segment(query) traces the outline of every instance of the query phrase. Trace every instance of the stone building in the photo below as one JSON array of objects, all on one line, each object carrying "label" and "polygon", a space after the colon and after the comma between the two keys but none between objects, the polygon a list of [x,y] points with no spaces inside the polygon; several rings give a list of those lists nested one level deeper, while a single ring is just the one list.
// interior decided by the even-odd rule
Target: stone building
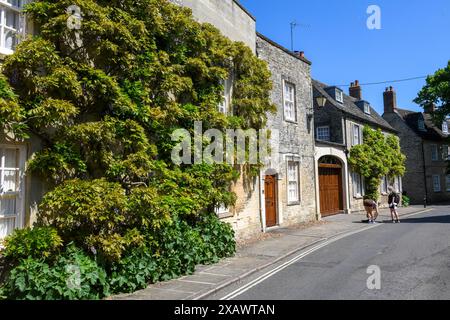
[{"label": "stone building", "polygon": [[404,192],[411,200],[411,204],[422,204],[426,201],[429,204],[450,201],[450,177],[448,169],[449,151],[449,122],[445,121],[441,125],[437,125],[433,122],[432,115],[434,107],[425,108],[425,112],[416,112],[397,108],[396,92],[391,86],[383,93],[384,99],[384,111],[383,118],[393,127],[398,131],[401,143],[402,152],[407,156],[406,168],[407,168],[406,174],[403,179],[404,183]]},{"label": "stone building", "polygon": [[[352,171],[348,164],[348,157],[351,147],[363,143],[363,128],[367,125],[374,129],[381,129],[384,134],[397,134],[396,130],[377,113],[367,101],[363,100],[361,87],[358,81],[351,84],[348,96],[339,87],[327,85],[313,79],[314,97],[314,123],[316,134],[315,156],[317,183],[316,182],[318,212],[322,217],[340,213],[349,213],[356,211],[364,210],[363,199],[365,192],[364,177]],[[380,201],[381,207],[387,206],[388,185],[393,185],[400,193],[402,188],[401,177],[385,177],[380,186],[381,197]]]},{"label": "stone building", "polygon": [[[310,72],[311,63],[302,55],[293,53],[256,32],[256,23],[254,17],[236,0],[179,0],[174,2],[191,8],[194,16],[198,21],[211,23],[232,40],[243,42],[253,50],[258,57],[267,62],[272,73],[273,84],[272,99],[278,110],[277,115],[269,115],[267,127],[272,133],[272,154],[257,178],[248,180],[244,176],[232,187],[238,197],[236,205],[231,208],[218,208],[217,213],[226,222],[232,225],[239,239],[249,238],[276,226],[283,226],[311,220],[316,218],[314,163],[314,139],[312,101],[312,92]],[[225,103],[219,108],[225,112],[230,112],[232,103],[232,84],[228,80],[225,84]]]}]

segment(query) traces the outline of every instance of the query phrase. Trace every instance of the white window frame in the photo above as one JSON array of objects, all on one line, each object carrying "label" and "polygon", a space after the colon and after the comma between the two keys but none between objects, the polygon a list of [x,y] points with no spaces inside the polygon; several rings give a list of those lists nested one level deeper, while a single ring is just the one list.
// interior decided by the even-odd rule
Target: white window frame
[{"label": "white window frame", "polygon": [[434,144],[432,145],[431,146],[431,160],[434,161],[439,161],[439,156],[438,145]]},{"label": "white window frame", "polygon": [[371,112],[370,105],[366,103],[365,105],[364,103],[364,112],[369,115],[371,114]]},{"label": "white window frame", "polygon": [[230,211],[228,207],[222,204],[223,205],[219,205],[221,206],[215,208],[215,212],[219,217],[225,215],[229,214]]},{"label": "white window frame", "polygon": [[[15,219],[14,229],[19,229],[24,227],[25,205],[25,173],[26,151],[26,147],[21,145],[0,144],[0,188],[3,184],[4,177],[3,172],[4,170],[13,171],[17,171],[17,181],[16,190],[12,192],[6,191],[0,189],[0,193],[0,198],[5,198],[16,197],[15,211],[15,215],[0,215],[0,223],[8,219]],[[3,151],[5,149],[15,149],[18,154],[17,162],[15,168],[9,167],[5,167]],[[0,234],[0,240],[2,239]]]},{"label": "white window frame", "polygon": [[442,191],[441,186],[441,182],[440,175],[433,175],[432,178],[433,187],[433,191],[436,193],[438,193]]},{"label": "white window frame", "polygon": [[448,175],[446,175],[446,188],[447,192],[450,192],[450,174]]},{"label": "white window frame", "polygon": [[381,194],[385,195],[388,194],[388,178],[389,177],[385,176],[382,178],[381,187]]},{"label": "white window frame", "polygon": [[[317,139],[321,141],[330,141],[331,139],[330,130],[330,126],[319,126],[318,128],[317,126],[316,133]],[[324,129],[327,133],[325,134],[323,134]]]},{"label": "white window frame", "polygon": [[[18,44],[20,41],[20,36],[25,34],[26,26],[26,20],[22,12],[22,7],[29,1],[20,0],[19,6],[15,6],[7,2],[7,0],[0,0],[0,54],[11,55],[15,51],[5,47],[6,42],[6,38],[5,36],[7,31],[10,31],[16,34]],[[6,13],[8,10],[13,12],[18,13],[18,24],[17,29],[10,27],[6,25]]]},{"label": "white window frame", "polygon": [[335,92],[336,100],[337,102],[342,103],[343,103],[344,99],[344,95],[342,91],[338,89],[336,89],[336,94]]},{"label": "white window frame", "polygon": [[352,127],[352,146],[360,145],[362,142],[362,133],[361,126],[357,124],[353,124]]},{"label": "white window frame", "polygon": [[[300,189],[300,161],[296,160],[287,160],[287,184],[286,182],[287,188],[287,199],[288,205],[292,205],[299,204],[301,200]],[[294,165],[295,169],[293,172],[291,169]],[[295,192],[290,192],[293,190]],[[292,187],[295,186],[295,188]]]},{"label": "white window frame", "polygon": [[[283,104],[284,120],[290,122],[297,122],[296,97],[296,85],[286,80],[283,80]],[[290,97],[291,93],[290,91],[288,95],[287,88],[292,89],[292,97],[291,95]]]},{"label": "white window frame", "polygon": [[353,190],[353,194],[354,198],[360,198],[364,197],[365,193],[365,191],[364,178],[359,174],[353,171],[352,176]]},{"label": "white window frame", "polygon": [[442,132],[447,135],[449,134],[449,129],[448,124],[445,120],[442,125]]}]

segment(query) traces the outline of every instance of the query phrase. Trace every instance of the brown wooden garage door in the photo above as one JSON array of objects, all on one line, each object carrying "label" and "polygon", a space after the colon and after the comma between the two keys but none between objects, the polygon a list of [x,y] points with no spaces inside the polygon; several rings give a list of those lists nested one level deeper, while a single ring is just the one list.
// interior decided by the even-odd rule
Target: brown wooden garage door
[{"label": "brown wooden garage door", "polygon": [[329,164],[319,164],[319,176],[320,198],[320,203],[321,213],[323,217],[332,215],[340,213],[343,211],[343,203],[342,180],[342,170],[341,166],[337,165]]}]

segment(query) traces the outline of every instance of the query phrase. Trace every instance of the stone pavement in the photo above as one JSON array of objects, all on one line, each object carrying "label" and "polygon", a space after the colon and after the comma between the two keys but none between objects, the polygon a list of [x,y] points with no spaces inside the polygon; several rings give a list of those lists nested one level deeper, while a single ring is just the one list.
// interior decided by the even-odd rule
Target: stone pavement
[{"label": "stone pavement", "polygon": [[[338,215],[326,218],[317,223],[286,228],[277,228],[270,231],[263,240],[255,241],[239,247],[234,257],[225,259],[214,265],[196,267],[196,273],[178,279],[156,284],[149,285],[146,289],[130,294],[117,295],[110,298],[116,300],[192,300],[204,298],[230,285],[238,282],[249,276],[315,244],[346,233],[360,230],[369,226],[361,221],[365,218],[365,213],[359,212],[348,215]],[[423,206],[413,206],[406,208],[399,208],[399,214],[403,216],[423,211]],[[388,210],[382,208],[378,221],[390,222],[391,218]]]}]

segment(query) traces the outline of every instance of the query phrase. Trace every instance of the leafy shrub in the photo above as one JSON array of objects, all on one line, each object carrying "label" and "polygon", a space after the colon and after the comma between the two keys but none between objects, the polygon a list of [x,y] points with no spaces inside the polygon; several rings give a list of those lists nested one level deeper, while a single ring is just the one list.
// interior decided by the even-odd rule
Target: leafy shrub
[{"label": "leafy shrub", "polygon": [[402,204],[404,207],[408,207],[410,204],[410,198],[408,196],[404,195],[402,197]]},{"label": "leafy shrub", "polygon": [[4,240],[5,248],[3,253],[4,257],[11,261],[11,260],[15,261],[30,257],[35,259],[40,257],[47,258],[58,252],[62,245],[62,240],[55,229],[50,227],[38,227],[33,229],[27,228],[28,229],[17,230],[11,235]]},{"label": "leafy shrub", "polygon": [[73,244],[68,246],[66,251],[58,257],[54,263],[49,263],[42,259],[30,257],[21,260],[17,266],[10,272],[2,289],[4,295],[11,299],[43,300],[68,299],[99,299],[109,294],[109,287],[106,272],[98,266],[96,262],[86,255],[81,249],[77,248]]},{"label": "leafy shrub", "polygon": [[235,242],[234,231],[230,225],[220,221],[218,217],[214,214],[202,216],[196,227],[203,240],[203,244],[201,248],[200,259],[199,263],[206,264],[214,263],[222,258],[232,256],[235,252]]},{"label": "leafy shrub", "polygon": [[[40,209],[38,223],[42,225],[49,225],[55,227],[66,242],[73,242],[87,250],[93,250],[106,260],[118,261],[126,247],[141,240],[135,231],[126,230],[124,225],[127,213],[127,198],[124,190],[119,184],[108,182],[103,179],[90,181],[74,180],[68,181],[46,194],[39,208]],[[133,232],[135,236],[131,236],[129,232]]]}]

